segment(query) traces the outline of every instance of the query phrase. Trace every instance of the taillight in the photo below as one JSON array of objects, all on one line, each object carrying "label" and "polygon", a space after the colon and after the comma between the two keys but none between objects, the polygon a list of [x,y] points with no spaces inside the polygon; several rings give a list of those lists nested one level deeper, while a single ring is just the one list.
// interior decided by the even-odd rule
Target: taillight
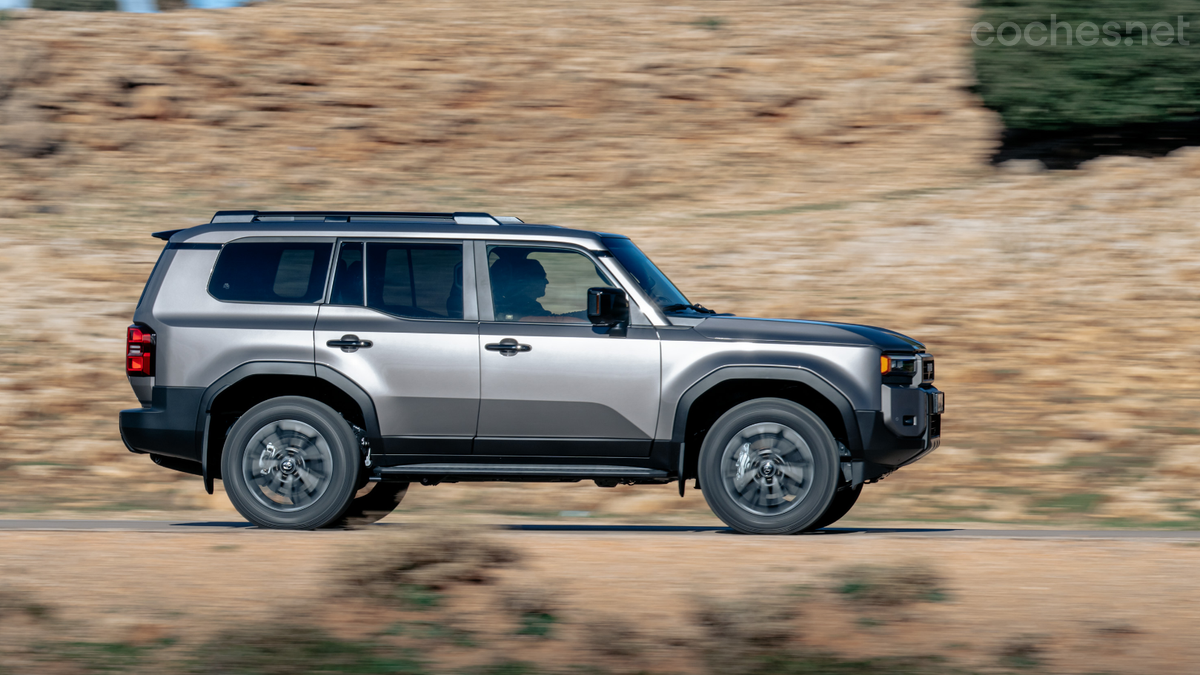
[{"label": "taillight", "polygon": [[126,366],[127,374],[134,376],[154,376],[154,332],[142,325],[134,325],[127,328],[127,343]]}]

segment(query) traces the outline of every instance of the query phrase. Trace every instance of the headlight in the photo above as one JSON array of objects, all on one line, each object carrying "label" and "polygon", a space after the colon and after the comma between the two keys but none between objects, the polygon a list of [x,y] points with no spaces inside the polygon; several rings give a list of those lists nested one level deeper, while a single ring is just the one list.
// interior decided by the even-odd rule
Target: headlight
[{"label": "headlight", "polygon": [[881,355],[880,360],[881,374],[886,375],[902,375],[913,376],[917,371],[917,365],[918,361],[915,356],[897,356]]}]

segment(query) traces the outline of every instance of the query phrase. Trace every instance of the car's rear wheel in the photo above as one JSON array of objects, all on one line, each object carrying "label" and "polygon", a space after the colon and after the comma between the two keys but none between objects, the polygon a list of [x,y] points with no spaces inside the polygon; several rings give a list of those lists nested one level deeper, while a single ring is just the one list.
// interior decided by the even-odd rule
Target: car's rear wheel
[{"label": "car's rear wheel", "polygon": [[836,491],[838,474],[838,458],[835,441],[824,423],[811,411],[793,402],[782,399],[765,398],[742,403],[723,414],[710,429],[701,448],[698,470],[704,497],[716,515],[734,530],[750,534],[791,534],[810,528],[827,511]]},{"label": "car's rear wheel", "polygon": [[312,399],[288,396],[271,399],[255,406],[240,417],[228,434],[222,459],[222,474],[227,494],[235,507],[248,520],[262,527],[286,529],[315,529],[338,521],[350,505],[356,490],[359,455],[358,443],[350,425],[333,408]]},{"label": "car's rear wheel", "polygon": [[822,516],[812,525],[807,529],[815,530],[830,526],[845,516],[856,503],[864,487],[860,484],[856,487],[845,486],[836,493],[828,508]]}]

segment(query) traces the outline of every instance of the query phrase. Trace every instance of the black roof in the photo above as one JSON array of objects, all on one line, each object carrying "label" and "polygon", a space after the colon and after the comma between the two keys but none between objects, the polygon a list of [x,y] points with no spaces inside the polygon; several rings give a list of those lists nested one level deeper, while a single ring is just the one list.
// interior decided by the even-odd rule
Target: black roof
[{"label": "black roof", "polygon": [[[495,226],[524,224],[520,218],[502,216],[498,217],[482,212],[425,212],[355,211],[268,211],[246,210],[223,210],[215,213],[209,224],[297,222],[310,223],[406,223],[474,225]],[[154,237],[168,241],[171,236],[186,228],[154,232]]]},{"label": "black roof", "polygon": [[476,224],[493,225],[522,223],[521,219],[513,217],[495,217],[487,213],[477,212],[402,212],[332,211],[280,211],[231,210],[216,212],[210,223],[321,221],[325,222],[418,221],[446,221],[461,224]]},{"label": "black roof", "polygon": [[515,217],[492,216],[486,213],[470,212],[439,213],[419,212],[299,211],[245,211],[218,211],[211,222],[193,227],[154,232],[153,237],[168,241],[181,232],[186,239],[208,232],[250,230],[262,232],[307,233],[349,232],[391,234],[406,231],[423,231],[453,236],[466,234],[487,236],[499,228],[512,235],[581,237],[593,241],[602,236],[625,238],[623,236],[543,224],[528,224]]}]

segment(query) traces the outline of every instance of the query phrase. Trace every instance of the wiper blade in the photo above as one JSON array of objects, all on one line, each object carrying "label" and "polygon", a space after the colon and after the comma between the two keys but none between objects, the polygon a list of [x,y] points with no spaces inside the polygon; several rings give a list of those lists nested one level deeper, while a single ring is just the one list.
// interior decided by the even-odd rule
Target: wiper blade
[{"label": "wiper blade", "polygon": [[661,309],[665,312],[674,312],[689,309],[704,314],[716,314],[715,310],[708,309],[697,303],[691,304],[672,304]]}]

